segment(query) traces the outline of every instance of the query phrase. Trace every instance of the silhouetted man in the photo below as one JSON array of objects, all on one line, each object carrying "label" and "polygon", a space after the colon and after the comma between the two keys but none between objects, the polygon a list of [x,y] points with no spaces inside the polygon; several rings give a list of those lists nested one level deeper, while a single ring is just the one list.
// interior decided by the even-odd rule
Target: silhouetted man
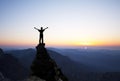
[{"label": "silhouetted man", "polygon": [[43,27],[40,28],[42,29],[39,29],[35,27],[34,28],[40,32],[39,44],[43,43],[42,44],[44,43],[43,40],[44,42],[43,37],[43,33],[45,29],[49,28],[47,26],[44,30]]}]

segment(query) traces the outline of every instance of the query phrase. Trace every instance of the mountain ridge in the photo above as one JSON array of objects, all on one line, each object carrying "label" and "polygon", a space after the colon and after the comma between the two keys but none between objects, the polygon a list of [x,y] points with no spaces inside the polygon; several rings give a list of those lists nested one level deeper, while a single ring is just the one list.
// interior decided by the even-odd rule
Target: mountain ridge
[{"label": "mountain ridge", "polygon": [[[80,72],[82,71],[79,72],[75,72],[77,71],[79,70],[76,69],[77,70],[75,71],[75,69],[72,70],[73,71],[69,70],[71,67],[70,63],[72,62],[68,63],[70,65],[66,65],[68,64],[65,62],[65,65],[63,60],[62,62],[62,58],[64,58],[66,60],[68,59],[68,56],[63,56],[63,53],[61,58],[61,54],[59,57],[59,53],[58,53],[54,51],[51,51],[50,49],[51,54],[50,55],[52,54],[52,57],[55,58],[56,58],[57,65],[62,69],[62,71],[66,74],[67,74],[68,79],[69,77],[69,81],[119,81],[120,80],[119,75],[120,77],[120,73],[118,72],[103,72],[105,73],[97,72],[98,73],[94,72]],[[26,52],[25,51],[26,54],[20,54],[24,56],[21,56],[28,59],[30,58],[28,57],[33,58],[35,55],[36,54],[34,52],[36,52],[35,50],[31,50],[34,51],[30,53],[32,53],[34,53],[34,54],[30,54],[30,57],[29,54],[26,53],[29,53],[31,52]],[[15,53],[10,55],[14,55],[14,56],[20,53],[17,52],[17,54]],[[63,67],[64,65],[64,68],[66,67],[66,69],[65,69],[62,68],[61,67],[62,66]],[[49,53],[49,49],[47,49],[48,51]],[[21,59],[23,58],[18,58]],[[27,51],[29,51],[28,49]],[[71,61],[73,61],[72,59]],[[60,66],[58,65],[61,65],[61,66]],[[60,62],[62,63],[59,63]],[[66,73],[65,71],[66,70]]]}]

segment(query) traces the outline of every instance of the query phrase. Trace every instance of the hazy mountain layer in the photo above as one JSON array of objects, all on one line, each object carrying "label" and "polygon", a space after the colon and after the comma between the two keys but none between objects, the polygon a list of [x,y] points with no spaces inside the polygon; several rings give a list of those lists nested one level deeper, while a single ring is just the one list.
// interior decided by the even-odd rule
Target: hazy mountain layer
[{"label": "hazy mountain layer", "polygon": [[[110,56],[108,51],[107,53],[105,50],[83,50],[71,49],[73,50],[69,49],[64,49],[63,51],[63,49],[58,51],[58,48],[57,51],[54,49],[50,50],[52,49],[48,50],[49,53],[52,58],[56,61],[58,65],[67,76],[69,79],[69,81],[118,81],[120,80],[119,75],[120,77],[120,73],[118,72],[112,72],[111,69],[105,70],[105,68],[103,68],[104,66],[104,62],[102,66],[102,63],[102,62],[106,61],[108,60],[108,64],[110,62],[109,57],[111,57],[111,59],[113,59],[115,59],[116,56],[116,62],[115,60],[116,63],[117,59],[119,63],[119,60],[117,58],[119,58],[119,56],[118,52],[112,52],[115,53],[114,54],[110,53],[113,56]],[[35,53],[36,51],[32,49],[28,49],[24,50],[16,50],[10,51],[7,53],[12,53],[10,54],[17,58],[24,67],[29,68],[34,58],[36,53]],[[96,66],[97,62],[101,67]],[[102,56],[103,58],[103,61],[102,60]],[[104,60],[106,58],[108,59]],[[100,63],[101,61],[101,64],[98,63]],[[111,65],[111,63],[109,64],[110,65]],[[90,62],[94,62],[92,63]],[[57,53],[58,52],[60,53]],[[95,62],[95,65],[94,63]],[[101,68],[102,67],[102,70]],[[111,61],[112,62],[112,60]]]}]

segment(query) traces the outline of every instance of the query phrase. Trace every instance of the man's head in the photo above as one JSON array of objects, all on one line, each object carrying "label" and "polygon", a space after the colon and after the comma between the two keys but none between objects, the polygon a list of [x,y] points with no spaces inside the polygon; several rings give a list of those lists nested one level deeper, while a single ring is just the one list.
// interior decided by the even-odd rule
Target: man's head
[{"label": "man's head", "polygon": [[43,30],[43,27],[41,27],[41,30]]}]

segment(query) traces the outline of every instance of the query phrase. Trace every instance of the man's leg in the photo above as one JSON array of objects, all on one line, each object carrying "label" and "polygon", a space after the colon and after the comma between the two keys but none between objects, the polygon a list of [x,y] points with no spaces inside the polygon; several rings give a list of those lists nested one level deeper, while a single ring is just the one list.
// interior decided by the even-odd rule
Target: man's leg
[{"label": "man's leg", "polygon": [[41,35],[41,42],[43,45],[43,35]]},{"label": "man's leg", "polygon": [[41,44],[41,38],[40,36],[39,44]]},{"label": "man's leg", "polygon": [[42,39],[42,45],[43,43],[43,37]]}]

